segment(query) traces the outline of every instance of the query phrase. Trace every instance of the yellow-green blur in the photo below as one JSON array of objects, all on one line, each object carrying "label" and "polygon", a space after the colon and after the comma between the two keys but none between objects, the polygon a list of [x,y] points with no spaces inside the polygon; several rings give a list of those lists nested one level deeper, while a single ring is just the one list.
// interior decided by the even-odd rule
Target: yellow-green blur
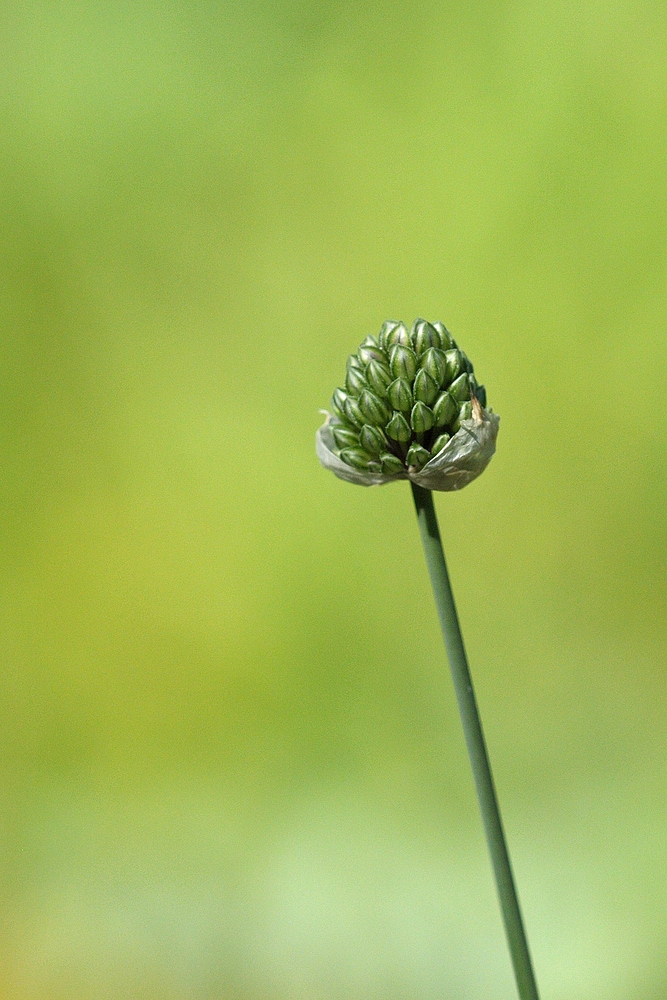
[{"label": "yellow-green blur", "polygon": [[15,1000],[506,1000],[516,993],[408,484],[365,490],[339,481],[316,462],[313,436],[350,351],[388,319],[441,319],[468,353],[501,421],[497,455],[478,482],[436,501],[543,1000],[662,1000],[667,994],[667,403],[667,8],[657,2],[372,3],[327,2],[8,2],[0,25],[0,903],[0,999]]}]

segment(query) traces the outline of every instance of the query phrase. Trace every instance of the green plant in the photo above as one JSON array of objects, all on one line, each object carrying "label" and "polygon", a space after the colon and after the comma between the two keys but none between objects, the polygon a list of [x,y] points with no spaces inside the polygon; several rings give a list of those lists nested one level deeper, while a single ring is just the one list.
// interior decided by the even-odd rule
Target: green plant
[{"label": "green plant", "polygon": [[321,463],[341,478],[360,485],[378,485],[403,479],[410,480],[424,550],[450,666],[495,878],[520,1000],[538,1000],[538,994],[476,700],[438,526],[432,491],[453,491],[465,486],[485,470],[494,452],[500,417],[486,409],[486,392],[475,379],[472,365],[443,324],[417,319],[409,332],[402,322],[386,321],[378,337],[368,336],[348,361],[344,388],[336,389],[325,423],[317,432],[316,447]]}]

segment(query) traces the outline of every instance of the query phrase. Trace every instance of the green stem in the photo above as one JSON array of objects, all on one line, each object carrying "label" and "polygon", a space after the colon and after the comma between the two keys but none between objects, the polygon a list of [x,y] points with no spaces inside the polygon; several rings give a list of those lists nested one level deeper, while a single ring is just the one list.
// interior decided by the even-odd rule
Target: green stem
[{"label": "green stem", "polygon": [[539,1000],[537,988],[524,929],[483,733],[443,550],[431,491],[411,483],[419,526],[454,684],[494,873],[520,1000]]}]

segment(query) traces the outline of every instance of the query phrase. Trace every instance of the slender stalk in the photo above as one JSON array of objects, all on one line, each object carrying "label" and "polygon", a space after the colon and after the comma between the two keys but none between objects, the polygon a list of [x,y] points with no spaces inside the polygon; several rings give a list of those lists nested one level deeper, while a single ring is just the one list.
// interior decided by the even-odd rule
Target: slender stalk
[{"label": "slender stalk", "polygon": [[443,550],[431,491],[411,483],[420,531],[454,684],[494,873],[520,1000],[539,1000],[537,988],[523,924],[482,728]]}]

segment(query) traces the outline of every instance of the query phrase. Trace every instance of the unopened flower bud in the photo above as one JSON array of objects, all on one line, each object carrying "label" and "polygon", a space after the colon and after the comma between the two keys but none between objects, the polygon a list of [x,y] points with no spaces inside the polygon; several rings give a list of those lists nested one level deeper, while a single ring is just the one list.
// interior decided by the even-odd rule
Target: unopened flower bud
[{"label": "unopened flower bud", "polygon": [[332,410],[342,418],[345,418],[345,414],[344,405],[347,398],[347,393],[340,388],[336,388],[334,391],[331,402]]},{"label": "unopened flower bud", "polygon": [[464,373],[457,378],[449,387],[449,391],[453,398],[459,403],[470,399],[471,395],[470,384],[468,375]]},{"label": "unopened flower bud", "polygon": [[414,406],[411,413],[411,425],[416,434],[422,434],[431,429],[434,425],[434,417],[433,412],[423,401],[417,401]]},{"label": "unopened flower bud", "polygon": [[463,360],[461,354],[458,350],[455,349],[445,352],[446,363],[447,365],[446,382],[452,382],[460,374],[463,369]]},{"label": "unopened flower bud", "polygon": [[434,456],[443,449],[450,439],[450,435],[448,433],[444,433],[438,436],[431,447],[431,455]]},{"label": "unopened flower bud", "polygon": [[464,352],[460,351],[462,359],[464,369],[467,373],[472,374],[474,369],[473,368],[473,364]]},{"label": "unopened flower bud", "polygon": [[399,321],[390,320],[383,322],[378,338],[378,345],[384,350],[388,350],[389,345],[387,339],[394,329],[402,325]]},{"label": "unopened flower bud", "polygon": [[395,412],[385,428],[386,435],[397,442],[406,442],[410,440],[412,436],[412,431],[410,426],[405,418],[401,413]]},{"label": "unopened flower bud", "polygon": [[440,336],[442,350],[446,351],[451,349],[456,346],[451,335],[447,329],[442,323],[438,321],[432,324]]},{"label": "unopened flower bud", "polygon": [[351,354],[353,355],[348,356],[346,363],[346,371],[348,371],[352,368],[355,368],[363,372],[364,366],[356,354]]},{"label": "unopened flower bud", "polygon": [[345,382],[347,392],[353,395],[358,396],[362,389],[366,388],[367,384],[362,370],[355,367],[350,367],[347,372]]},{"label": "unopened flower bud", "polygon": [[379,341],[376,337],[372,335],[367,335],[361,343],[360,347],[371,347],[376,348],[380,347]]},{"label": "unopened flower bud", "polygon": [[357,355],[359,359],[364,365],[368,365],[372,361],[380,362],[384,365],[386,365],[386,354],[377,346],[361,346],[358,351]]},{"label": "unopened flower bud", "polygon": [[413,326],[411,338],[415,352],[419,355],[431,347],[440,347],[441,341],[438,333],[431,324],[424,320],[417,320]]},{"label": "unopened flower bud", "polygon": [[405,471],[405,467],[398,457],[390,453],[383,453],[380,458],[382,472],[388,475],[394,475]]},{"label": "unopened flower bud", "polygon": [[383,432],[377,427],[367,424],[362,427],[359,436],[359,442],[362,448],[370,454],[376,456],[386,451],[387,445],[387,441]]},{"label": "unopened flower bud", "polygon": [[366,371],[366,380],[371,389],[379,395],[384,396],[393,377],[386,365],[386,360],[383,355],[383,362],[381,363],[376,360],[371,360],[368,365]]},{"label": "unopened flower bud", "polygon": [[390,419],[390,411],[384,402],[376,395],[368,389],[363,389],[359,396],[359,407],[368,422],[375,425],[383,426]]},{"label": "unopened flower bud", "polygon": [[395,345],[410,346],[410,337],[406,326],[401,321],[392,326],[392,329],[386,333],[383,345],[384,349],[388,350]]},{"label": "unopened flower bud", "polygon": [[477,385],[475,391],[475,395],[482,407],[482,408],[486,408],[487,399],[486,396],[486,390],[484,385]]},{"label": "unopened flower bud", "polygon": [[410,383],[414,379],[418,366],[418,360],[413,350],[409,347],[397,343],[390,351],[390,365],[394,378],[406,378]]},{"label": "unopened flower bud", "polygon": [[332,432],[337,446],[342,449],[355,448],[359,448],[359,435],[353,430],[347,427],[339,426],[332,426]]},{"label": "unopened flower bud", "polygon": [[360,448],[351,448],[341,451],[340,458],[347,464],[361,470],[369,470],[369,464],[373,461],[372,456]]},{"label": "unopened flower bud", "polygon": [[429,405],[435,402],[439,393],[439,385],[424,369],[420,369],[417,373],[414,381],[413,392],[415,399],[423,402]]},{"label": "unopened flower bud", "polygon": [[413,403],[413,397],[410,382],[403,378],[399,378],[390,383],[387,393],[390,403],[394,409],[406,413],[412,409]]},{"label": "unopened flower bud", "polygon": [[447,364],[444,352],[437,348],[428,348],[422,355],[420,359],[421,367],[429,374],[439,387],[443,385],[447,371]]},{"label": "unopened flower bud", "polygon": [[345,402],[344,407],[345,419],[355,427],[360,429],[366,421],[363,414],[360,409],[358,401],[355,397],[348,396]]},{"label": "unopened flower bud", "polygon": [[459,413],[457,418],[452,425],[453,432],[455,433],[460,429],[462,420],[469,420],[472,415],[472,401],[464,401],[459,408]]},{"label": "unopened flower bud", "polygon": [[445,392],[439,396],[433,408],[435,423],[436,428],[446,426],[452,422],[457,415],[458,409],[457,403],[449,393]]},{"label": "unopened flower bud", "polygon": [[422,446],[415,442],[410,447],[406,456],[406,463],[410,469],[419,470],[429,461],[431,454]]}]

